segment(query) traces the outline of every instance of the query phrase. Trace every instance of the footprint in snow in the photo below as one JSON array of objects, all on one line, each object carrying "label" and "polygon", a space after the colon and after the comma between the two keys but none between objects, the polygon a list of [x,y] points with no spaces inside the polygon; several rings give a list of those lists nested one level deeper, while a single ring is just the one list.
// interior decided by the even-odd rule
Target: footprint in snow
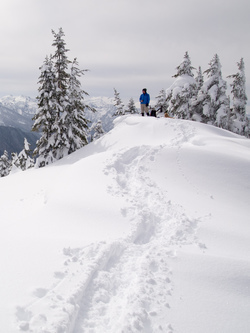
[{"label": "footprint in snow", "polygon": [[33,295],[39,298],[41,298],[45,296],[47,294],[48,290],[44,288],[37,288],[33,293]]},{"label": "footprint in snow", "polygon": [[58,279],[63,279],[66,275],[66,273],[62,272],[58,272],[60,271],[54,273],[54,277]]},{"label": "footprint in snow", "polygon": [[28,331],[29,329],[29,322],[33,315],[31,311],[29,311],[22,307],[18,306],[16,309],[16,317],[18,322],[19,330],[22,331]]}]

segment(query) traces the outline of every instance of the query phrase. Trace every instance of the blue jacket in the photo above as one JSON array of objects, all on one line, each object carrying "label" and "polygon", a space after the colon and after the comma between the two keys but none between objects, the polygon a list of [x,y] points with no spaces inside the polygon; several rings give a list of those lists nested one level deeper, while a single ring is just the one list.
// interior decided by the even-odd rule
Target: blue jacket
[{"label": "blue jacket", "polygon": [[145,93],[141,94],[140,99],[139,99],[141,104],[149,104],[150,100],[150,95],[147,93],[143,94]]}]

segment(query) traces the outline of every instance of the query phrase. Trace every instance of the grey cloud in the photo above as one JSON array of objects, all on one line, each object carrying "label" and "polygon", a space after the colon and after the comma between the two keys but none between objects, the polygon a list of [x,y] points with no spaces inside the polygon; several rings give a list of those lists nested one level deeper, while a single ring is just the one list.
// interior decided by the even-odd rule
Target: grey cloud
[{"label": "grey cloud", "polygon": [[39,69],[46,55],[53,53],[51,29],[58,30],[61,26],[65,33],[65,39],[67,46],[70,50],[68,54],[70,59],[77,57],[82,69],[91,69],[82,79],[85,90],[88,86],[92,95],[104,95],[113,96],[113,90],[115,86],[126,99],[141,91],[141,86],[148,86],[153,95],[157,95],[160,89],[169,87],[173,81],[172,77],[176,72],[176,68],[182,60],[184,53],[188,51],[194,68],[200,66],[205,70],[215,53],[219,55],[222,65],[223,78],[238,71],[236,63],[243,57],[245,62],[247,85],[247,90],[250,100],[250,88],[247,81],[250,76],[250,51],[248,44],[250,33],[250,22],[248,16],[250,4],[248,0],[240,0],[236,2],[232,0],[212,0],[208,2],[197,0],[182,0],[176,1],[158,0],[154,2],[150,0],[111,0],[107,1],[97,0],[85,1],[79,0],[63,1],[51,0],[13,0],[2,3],[2,10],[0,16],[0,27],[1,59],[0,63],[1,83],[0,95],[7,94],[28,93],[34,97],[37,93],[37,82],[39,74]]}]

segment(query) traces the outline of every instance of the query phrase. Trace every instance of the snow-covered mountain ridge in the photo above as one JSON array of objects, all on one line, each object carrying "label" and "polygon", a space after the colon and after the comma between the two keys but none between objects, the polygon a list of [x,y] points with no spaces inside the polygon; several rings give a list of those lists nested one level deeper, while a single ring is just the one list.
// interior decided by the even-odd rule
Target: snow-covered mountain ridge
[{"label": "snow-covered mountain ridge", "polygon": [[[0,98],[0,155],[3,154],[4,150],[7,150],[10,155],[13,151],[19,153],[23,148],[24,137],[26,137],[31,145],[31,149],[35,149],[36,142],[39,137],[38,133],[30,132],[34,122],[32,119],[37,110],[37,100],[26,96],[15,96],[9,95]],[[113,126],[113,116],[115,109],[112,98],[102,97],[88,97],[85,102],[87,104],[96,109],[96,113],[86,110],[86,117],[89,121],[90,131],[89,140],[91,135],[94,131],[90,128],[94,128],[99,119],[102,121],[102,126],[105,132],[108,132]]]},{"label": "snow-covered mountain ridge", "polygon": [[20,115],[29,114],[33,116],[35,113],[37,109],[37,104],[36,99],[26,96],[18,96],[8,95],[0,98],[0,103],[5,107],[9,109],[14,110]]},{"label": "snow-covered mountain ridge", "polygon": [[36,111],[36,101],[28,97],[18,96],[6,96],[1,98],[0,99],[0,154],[2,155],[5,149],[9,154],[15,152],[19,153],[23,148],[24,138],[27,138],[30,143],[33,150],[36,142],[40,135],[31,132],[32,125],[33,123],[32,118]]},{"label": "snow-covered mountain ridge", "polygon": [[1,284],[0,294],[1,328],[4,333],[26,332],[41,333],[49,332],[80,333],[127,332],[208,333],[248,333],[250,325],[249,309],[250,305],[249,283],[250,261],[249,195],[250,189],[250,140],[209,125],[173,119],[133,116],[123,116],[115,120],[113,129],[102,137],[56,163],[44,168],[15,173],[1,179],[0,212],[1,236],[0,240]]},{"label": "snow-covered mountain ridge", "polygon": [[32,123],[33,123],[32,118],[36,111],[36,106],[32,100],[27,98],[16,98],[12,96],[7,96],[0,99],[0,126],[13,127],[18,128],[24,131],[31,131]]},{"label": "snow-covered mountain ridge", "polygon": [[[26,96],[16,96],[8,95],[0,98],[0,124],[4,126],[10,126],[19,128],[23,129],[23,126],[26,125],[25,129],[30,130],[33,123],[32,119],[37,110],[37,103],[36,99]],[[106,131],[110,130],[113,125],[112,122],[112,115],[115,111],[115,109],[112,98],[104,97],[90,97],[88,95],[84,102],[97,110],[97,113],[86,111],[86,118],[93,123],[96,123],[100,118]]]}]

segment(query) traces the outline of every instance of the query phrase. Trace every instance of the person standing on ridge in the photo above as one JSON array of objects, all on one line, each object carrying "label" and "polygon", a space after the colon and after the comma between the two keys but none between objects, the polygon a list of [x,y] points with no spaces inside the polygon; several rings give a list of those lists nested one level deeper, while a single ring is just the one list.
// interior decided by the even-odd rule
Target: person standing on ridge
[{"label": "person standing on ridge", "polygon": [[139,98],[141,105],[141,113],[143,117],[145,112],[146,113],[148,117],[149,115],[148,108],[150,100],[150,96],[147,92],[147,89],[145,88],[143,89],[142,90],[142,94],[140,96],[140,100]]}]

